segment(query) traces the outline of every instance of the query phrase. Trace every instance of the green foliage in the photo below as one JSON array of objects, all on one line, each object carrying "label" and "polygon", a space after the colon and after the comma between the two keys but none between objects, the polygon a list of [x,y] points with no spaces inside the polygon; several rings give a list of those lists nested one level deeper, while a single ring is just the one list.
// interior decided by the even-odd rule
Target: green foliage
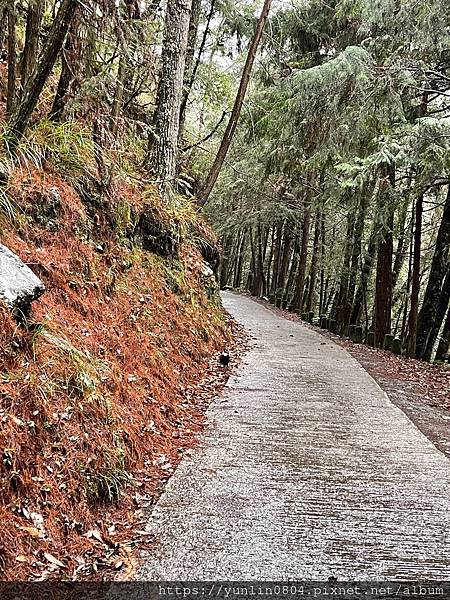
[{"label": "green foliage", "polygon": [[[16,153],[17,158],[22,165],[29,164],[41,169],[45,164],[49,163],[71,176],[85,172],[93,162],[94,152],[94,147],[87,130],[75,122],[55,122],[43,119],[37,122],[35,126],[29,130],[26,137],[21,140]],[[3,154],[0,154],[0,171],[5,177],[9,176],[17,165],[16,159],[9,151],[8,130],[4,124],[0,131],[0,146],[3,150]]]},{"label": "green foliage", "polygon": [[86,481],[86,492],[89,502],[93,504],[102,504],[116,502],[120,500],[122,490],[131,480],[130,474],[125,469],[125,452],[122,448],[118,448],[116,454],[112,455],[109,452],[107,456],[103,458],[104,464],[111,464],[110,468],[101,470],[88,468],[80,465],[80,469],[83,473]]},{"label": "green foliage", "polygon": [[[409,309],[408,253],[412,253],[411,243],[415,217],[409,213],[418,195],[424,195],[423,238],[421,277],[426,281],[443,198],[442,186],[448,185],[450,152],[449,107],[450,74],[448,12],[441,2],[420,0],[340,0],[329,2],[296,0],[274,11],[264,45],[264,50],[233,149],[206,212],[224,241],[223,284],[233,281],[226,269],[237,275],[237,252],[243,253],[243,272],[238,278],[252,293],[265,294],[284,304],[294,296],[303,230],[310,231],[307,240],[304,291],[309,293],[310,277],[316,277],[312,302],[318,302],[317,260],[321,271],[320,293],[331,294],[328,310],[339,314],[341,297],[347,289],[351,306],[358,286],[363,291],[359,315],[365,312],[366,326],[370,323],[379,286],[375,274],[377,248],[393,229],[396,288],[394,296],[395,327],[400,327]],[[287,251],[285,259],[293,277],[283,281],[281,292],[274,274],[281,266],[277,243]],[[321,252],[313,263],[314,237],[317,231]],[[322,217],[325,228],[317,230]],[[263,261],[257,256],[262,247]]]}]

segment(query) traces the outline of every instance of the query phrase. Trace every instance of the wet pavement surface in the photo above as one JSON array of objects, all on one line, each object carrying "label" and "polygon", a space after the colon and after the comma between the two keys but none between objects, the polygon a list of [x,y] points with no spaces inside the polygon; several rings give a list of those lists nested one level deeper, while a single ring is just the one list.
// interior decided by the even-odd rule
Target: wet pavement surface
[{"label": "wet pavement surface", "polygon": [[223,395],[212,404],[207,414],[211,423],[196,451],[184,458],[153,511],[146,529],[157,537],[157,549],[145,559],[136,579],[157,580],[256,580],[352,578],[359,580],[390,579],[450,579],[450,462],[388,398],[366,371],[342,348],[312,330],[277,316],[245,296],[223,293],[224,306],[252,334],[254,343],[235,375],[231,377]]}]

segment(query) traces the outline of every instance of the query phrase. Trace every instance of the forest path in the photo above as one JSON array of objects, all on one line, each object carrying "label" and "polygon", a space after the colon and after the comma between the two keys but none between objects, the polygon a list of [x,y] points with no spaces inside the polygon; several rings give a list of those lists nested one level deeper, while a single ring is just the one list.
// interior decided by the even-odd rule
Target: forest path
[{"label": "forest path", "polygon": [[370,376],[345,350],[309,328],[283,319],[246,297],[224,292],[224,306],[253,336],[254,344],[220,398],[213,403],[208,413],[211,424],[199,449],[184,458],[151,515],[148,529],[159,539],[158,550],[147,558],[137,578],[151,580],[251,580],[352,578],[359,579],[450,579],[450,463],[398,408],[393,405]]}]

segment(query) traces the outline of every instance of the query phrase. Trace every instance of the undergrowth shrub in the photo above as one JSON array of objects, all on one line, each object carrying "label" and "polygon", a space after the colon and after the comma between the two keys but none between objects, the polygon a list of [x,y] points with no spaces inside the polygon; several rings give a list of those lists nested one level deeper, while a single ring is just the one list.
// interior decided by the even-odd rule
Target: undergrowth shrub
[{"label": "undergrowth shrub", "polygon": [[25,164],[29,163],[39,168],[49,165],[64,173],[65,178],[76,177],[88,170],[93,161],[95,148],[89,132],[86,127],[75,121],[59,122],[48,120],[40,120],[28,133],[18,147],[18,158]]}]

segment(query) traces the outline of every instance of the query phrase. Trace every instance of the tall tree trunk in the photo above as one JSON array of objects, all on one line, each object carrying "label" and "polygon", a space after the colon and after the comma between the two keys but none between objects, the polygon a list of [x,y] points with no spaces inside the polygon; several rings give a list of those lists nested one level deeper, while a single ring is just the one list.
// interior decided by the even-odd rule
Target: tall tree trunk
[{"label": "tall tree trunk", "polygon": [[[124,22],[124,28],[118,28],[118,41],[121,47],[121,56],[119,61],[117,82],[111,112],[111,128],[113,135],[118,123],[118,119],[114,116],[117,111],[117,106],[120,105],[119,112],[123,108],[125,112],[132,102],[139,94],[142,88],[142,80],[139,73],[137,76],[137,81],[135,86],[134,79],[134,75],[139,72],[132,63],[132,57],[135,51],[136,45],[136,41],[142,37],[143,33],[143,18],[144,10],[147,17],[151,19],[158,7],[159,3],[151,2],[148,6],[138,0],[125,0]],[[130,37],[133,40],[131,45],[129,41]],[[130,108],[129,112],[134,112]]]},{"label": "tall tree trunk", "polygon": [[[8,11],[7,4],[6,0],[2,0],[4,1],[0,1],[0,21],[3,25],[7,22],[8,16]],[[3,50],[3,46],[5,42],[7,35],[7,27],[4,25],[0,29],[0,54]]]},{"label": "tall tree trunk", "polygon": [[[187,104],[194,81],[193,79],[191,84],[191,78],[194,66],[194,56],[196,47],[201,8],[201,0],[192,0],[192,6],[188,34],[188,38],[186,56],[184,76],[183,93],[180,107],[178,140],[180,145],[182,144],[186,115]],[[213,6],[211,10],[215,10]]]},{"label": "tall tree trunk", "polygon": [[78,0],[62,0],[57,14],[54,19],[44,47],[32,76],[30,76],[23,92],[22,101],[12,115],[9,121],[9,127],[14,136],[10,147],[13,152],[23,135],[28,125],[32,113],[36,106],[44,86],[52,70],[64,42],[65,37],[75,13],[78,4]]},{"label": "tall tree trunk", "polygon": [[249,239],[250,243],[251,257],[249,271],[247,281],[247,290],[253,293],[254,286],[254,282],[256,266],[256,260],[254,244],[253,239],[253,231],[251,226],[249,232]]},{"label": "tall tree trunk", "polygon": [[308,312],[312,311],[314,306],[315,292],[320,246],[320,240],[322,220],[322,213],[318,210],[315,217],[313,251],[311,260],[309,284],[306,306],[306,311]]},{"label": "tall tree trunk", "polygon": [[413,204],[412,209],[410,228],[409,240],[408,261],[408,268],[407,279],[405,287],[402,321],[401,336],[402,341],[405,342],[406,338],[408,317],[409,299],[412,278],[413,266],[413,240],[415,221],[415,204]]},{"label": "tall tree trunk", "polygon": [[305,203],[302,230],[302,234],[300,250],[298,270],[297,275],[296,286],[293,304],[293,310],[299,313],[301,312],[303,303],[305,282],[307,258],[308,254],[308,247],[310,228],[310,204],[309,199],[305,197]]},{"label": "tall tree trunk", "polygon": [[275,228],[272,226],[269,231],[270,235],[270,249],[269,254],[267,258],[266,265],[266,274],[267,272],[266,281],[266,286],[265,295],[270,298],[270,293],[272,282],[271,274],[271,270],[274,252]]},{"label": "tall tree trunk", "polygon": [[221,290],[228,284],[229,272],[229,267],[231,260],[231,256],[233,243],[233,239],[231,235],[224,235],[222,246],[222,251],[220,267],[220,284]]},{"label": "tall tree trunk", "polygon": [[208,175],[205,185],[200,194],[199,199],[200,206],[203,206],[207,201],[220,173],[225,159],[236,129],[250,79],[252,69],[256,54],[269,13],[272,0],[264,0],[263,8],[257,24],[256,30],[253,36],[248,52],[247,57],[232,112],[228,123],[219,149],[214,162]]},{"label": "tall tree trunk", "polygon": [[298,267],[298,263],[300,251],[300,241],[299,236],[296,230],[294,237],[294,244],[288,278],[283,297],[282,306],[284,308],[289,307],[290,310],[292,310],[293,298],[295,290],[295,276],[297,272]]},{"label": "tall tree trunk", "polygon": [[421,310],[419,314],[416,353],[419,358],[430,359],[442,322],[442,317],[439,323],[438,308],[444,288],[445,278],[449,268],[450,254],[450,187],[449,187],[444,208],[442,219],[436,241],[435,249],[428,281]]},{"label": "tall tree trunk", "polygon": [[436,304],[434,308],[434,319],[429,328],[426,350],[421,357],[425,360],[430,361],[432,358],[434,348],[447,311],[448,306],[450,299],[450,268],[444,278],[439,296],[436,301]]},{"label": "tall tree trunk", "polygon": [[444,325],[439,342],[436,354],[436,361],[444,361],[448,356],[450,345],[450,306],[447,312],[447,316]]},{"label": "tall tree trunk", "polygon": [[16,9],[14,0],[8,0],[7,6],[8,16],[8,69],[7,92],[6,112],[8,116],[12,114],[14,110],[16,102],[16,93],[17,61],[16,48],[17,44],[16,35]]},{"label": "tall tree trunk", "polygon": [[264,261],[264,248],[267,238],[268,237],[263,238],[262,230],[260,222],[258,220],[256,231],[256,242],[255,275],[253,281],[253,285],[252,294],[257,297],[262,297],[262,292],[265,286]]},{"label": "tall tree trunk", "polygon": [[321,214],[321,225],[320,248],[320,283],[319,306],[319,315],[323,314],[323,309],[325,302],[325,263],[326,241],[325,213],[322,209]]},{"label": "tall tree trunk", "polygon": [[53,121],[59,121],[62,117],[66,106],[69,99],[73,98],[81,85],[81,77],[83,70],[83,53],[87,43],[81,37],[81,24],[80,11],[77,10],[71,23],[61,57],[61,71],[55,96],[49,116]]},{"label": "tall tree trunk", "polygon": [[[393,252],[392,235],[392,230],[384,232],[383,239],[379,241],[378,249],[376,283],[375,302],[375,343],[377,347],[382,347],[384,342],[385,337],[391,330],[392,294],[392,256]],[[389,220],[388,225],[393,225],[393,221]]]},{"label": "tall tree trunk", "polygon": [[270,292],[270,302],[275,303],[278,288],[278,279],[280,267],[281,252],[281,248],[283,231],[283,223],[279,222],[275,229],[275,237],[273,246],[274,248],[273,253],[273,257],[272,274]]},{"label": "tall tree trunk", "polygon": [[242,278],[242,274],[244,253],[246,238],[247,231],[248,230],[244,229],[240,243],[238,256],[233,282],[233,287],[236,289],[240,288]]},{"label": "tall tree trunk", "polygon": [[169,0],[166,11],[163,48],[161,57],[162,63],[156,99],[156,107],[153,119],[154,132],[150,139],[148,160],[150,169],[164,185],[174,181],[176,173],[176,164],[178,149],[178,136],[180,111],[183,89],[183,81],[185,65],[189,25],[192,0]]},{"label": "tall tree trunk", "polygon": [[359,206],[358,214],[355,225],[353,247],[350,269],[347,298],[348,300],[345,313],[345,330],[347,331],[351,321],[354,304],[358,270],[362,257],[362,242],[365,222],[365,218],[369,201],[369,197],[367,190],[363,190]]},{"label": "tall tree trunk", "polygon": [[409,226],[406,222],[409,209],[409,201],[403,204],[401,208],[398,221],[399,231],[399,236],[395,256],[393,271],[393,288],[395,288],[405,259],[405,248],[407,248],[409,240],[407,234]]},{"label": "tall tree trunk", "polygon": [[348,297],[348,291],[350,267],[353,245],[353,239],[355,224],[355,219],[354,210],[352,207],[347,214],[347,228],[343,263],[341,269],[340,281],[336,304],[336,318],[338,325],[338,332],[342,335],[347,335],[346,322],[351,309],[350,305],[350,301]]},{"label": "tall tree trunk", "polygon": [[361,266],[361,272],[360,281],[355,295],[350,323],[355,325],[359,322],[367,293],[368,284],[371,274],[373,268],[374,258],[377,246],[377,227],[375,223],[370,235],[366,253],[365,256],[364,261]]},{"label": "tall tree trunk", "polygon": [[382,231],[378,244],[377,267],[375,298],[374,316],[375,326],[375,346],[382,347],[384,342],[385,336],[391,332],[392,306],[392,277],[393,255],[393,237],[394,211],[389,197],[386,205],[383,203],[389,188],[394,186],[394,180],[395,174],[391,167],[387,167],[385,171],[384,185],[385,189],[380,192],[380,200],[379,211],[385,211],[386,215],[384,231]]},{"label": "tall tree trunk", "polygon": [[[180,109],[180,120],[179,141],[181,144],[184,128],[187,105],[197,73],[210,31],[211,23],[215,10],[216,0],[211,0],[209,13],[208,14],[205,27],[200,45],[195,63],[192,65],[191,69],[187,68],[186,71],[186,75],[189,75],[187,82],[185,76],[185,82],[182,101]],[[195,50],[195,41],[193,46]]]},{"label": "tall tree trunk", "polygon": [[126,65],[125,58],[122,54],[119,61],[117,79],[114,97],[111,110],[111,131],[114,137],[116,136],[118,131],[119,125],[119,119],[120,113],[122,106],[124,90],[124,83],[126,72]]},{"label": "tall tree trunk", "polygon": [[284,228],[283,245],[281,255],[281,260],[280,267],[278,275],[278,284],[277,282],[278,291],[276,301],[277,306],[281,306],[284,293],[287,274],[287,272],[291,255],[292,241],[293,241],[289,222],[285,222]]},{"label": "tall tree trunk", "polygon": [[21,83],[22,89],[24,89],[28,80],[36,65],[38,50],[39,35],[41,24],[43,8],[43,4],[41,0],[31,0],[29,3],[26,26],[25,43],[21,61]]},{"label": "tall tree trunk", "polygon": [[327,315],[329,313],[330,307],[331,306],[335,303],[337,294],[336,289],[336,284],[333,280],[330,291],[328,292],[329,283],[330,283],[328,279],[327,280],[326,286],[327,292],[326,301],[324,309],[323,314]]},{"label": "tall tree trunk", "polygon": [[252,293],[253,296],[258,297],[261,295],[261,291],[263,283],[261,273],[261,234],[260,225],[261,224],[257,223],[254,240],[255,263]]},{"label": "tall tree trunk", "polygon": [[[334,277],[334,271],[332,276],[328,273],[325,281],[323,302],[322,311],[320,314],[328,315],[330,306],[332,307],[334,299],[336,283]],[[335,248],[336,240],[336,225],[333,225],[330,239],[328,243],[328,246],[331,252]],[[333,314],[333,311],[330,312]]]},{"label": "tall tree trunk", "polygon": [[422,233],[423,201],[423,194],[420,194],[416,200],[415,213],[414,248],[413,260],[411,298],[408,326],[408,331],[407,348],[406,352],[408,357],[414,357],[416,350],[417,327],[419,302],[420,284],[421,255]]}]

